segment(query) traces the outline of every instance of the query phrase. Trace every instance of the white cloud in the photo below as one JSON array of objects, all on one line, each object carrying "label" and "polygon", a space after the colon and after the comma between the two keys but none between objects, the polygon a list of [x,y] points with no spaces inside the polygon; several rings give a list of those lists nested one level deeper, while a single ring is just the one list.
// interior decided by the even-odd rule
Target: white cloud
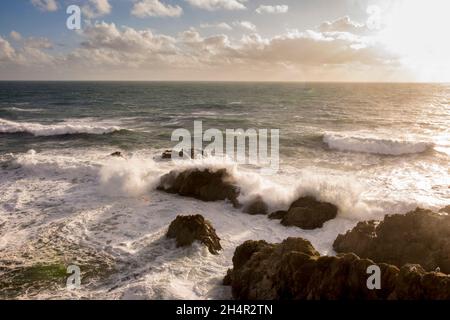
[{"label": "white cloud", "polygon": [[162,3],[158,0],[140,0],[139,2],[135,3],[131,11],[132,15],[142,18],[150,16],[155,17],[177,17],[182,16],[183,10],[179,5],[174,6]]},{"label": "white cloud", "polygon": [[43,11],[53,12],[58,10],[58,3],[55,1],[57,0],[31,0],[31,3],[40,10]]},{"label": "white cloud", "polygon": [[21,41],[22,39],[22,37],[20,33],[13,30],[12,32],[11,30],[10,37],[10,38],[16,41]]},{"label": "white cloud", "polygon": [[53,44],[52,43],[49,39],[40,37],[41,38],[28,37],[30,38],[25,39],[24,44],[25,47],[37,49],[51,49],[53,48]]},{"label": "white cloud", "polygon": [[7,40],[0,36],[0,66],[29,66],[27,67],[36,66],[42,66],[47,65],[54,60],[54,57],[42,50],[52,48],[52,43],[46,38],[34,38],[32,37],[24,39],[21,46],[17,49],[12,46]]},{"label": "white cloud", "polygon": [[357,34],[367,33],[369,30],[365,24],[361,24],[353,21],[347,16],[345,16],[330,22],[326,21],[321,24],[318,29],[322,32],[347,32]]},{"label": "white cloud", "polygon": [[0,36],[0,62],[4,61],[11,60],[15,54],[15,50],[14,49],[8,41]]},{"label": "white cloud", "polygon": [[247,1],[245,0],[184,0],[186,1],[193,6],[203,9],[207,10],[212,11],[223,9],[228,10],[241,10],[246,9],[246,7],[243,3]]},{"label": "white cloud", "polygon": [[266,13],[273,14],[287,13],[289,8],[288,5],[260,5],[255,11],[260,14]]},{"label": "white cloud", "polygon": [[328,65],[338,65],[356,63],[371,65],[381,64],[393,57],[388,55],[382,48],[370,43],[367,43],[364,38],[354,36],[350,36],[341,33],[329,34],[308,30],[304,32],[292,31],[284,35],[277,36],[271,39],[256,39],[252,42],[247,41],[247,47],[240,52],[247,58],[256,61],[277,62],[287,62],[299,65],[319,66]]},{"label": "white cloud", "polygon": [[137,30],[129,27],[117,28],[114,23],[109,24],[104,22],[101,22],[89,27],[84,30],[83,35],[85,39],[82,43],[82,49],[99,50],[111,50],[121,54],[134,54],[138,55],[156,53],[169,53],[174,51],[174,38],[164,35],[155,35],[149,30]]},{"label": "white cloud", "polygon": [[236,21],[232,23],[234,26],[238,26],[247,30],[254,31],[256,30],[256,26],[252,23],[248,21]]},{"label": "white cloud", "polygon": [[[16,65],[27,66],[28,74],[37,77],[40,73],[43,78],[48,77],[52,70],[57,70],[52,74],[62,74],[69,79],[77,76],[82,79],[199,79],[298,80],[357,80],[366,79],[396,67],[397,57],[387,52],[383,46],[373,38],[344,31],[305,31],[291,30],[274,37],[265,37],[256,33],[254,25],[246,21],[236,21],[235,24],[252,32],[238,39],[222,34],[203,36],[196,29],[192,28],[173,36],[155,33],[150,30],[141,30],[129,27],[118,27],[113,23],[96,23],[88,26],[79,34],[83,39],[79,47],[68,53],[48,52],[52,45],[48,40],[37,38],[24,38],[20,43],[22,47],[14,48],[5,38],[0,38],[0,77],[14,77],[17,73]],[[47,67],[46,72],[36,73],[34,67]]]},{"label": "white cloud", "polygon": [[200,25],[200,28],[214,28],[226,30],[232,30],[232,28],[228,23],[222,22],[220,23],[215,23],[211,24],[207,23],[203,24]]},{"label": "white cloud", "polygon": [[85,16],[90,19],[104,16],[110,14],[112,8],[108,0],[89,0],[87,4],[82,7],[82,11]]}]

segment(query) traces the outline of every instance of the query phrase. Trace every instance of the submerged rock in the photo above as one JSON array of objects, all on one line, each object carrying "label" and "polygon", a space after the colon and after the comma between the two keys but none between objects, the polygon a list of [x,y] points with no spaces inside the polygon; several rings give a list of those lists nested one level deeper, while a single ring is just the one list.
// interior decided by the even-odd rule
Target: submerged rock
[{"label": "submerged rock", "polygon": [[177,216],[175,220],[170,225],[167,234],[167,238],[175,238],[178,247],[191,245],[195,240],[199,241],[208,247],[209,251],[213,254],[217,254],[222,248],[220,244],[220,239],[217,235],[214,228],[209,221],[204,219],[203,215],[190,215],[188,216]]},{"label": "submerged rock", "polygon": [[109,155],[112,157],[123,157],[122,153],[119,151],[117,151],[112,153]]},{"label": "submerged rock", "polygon": [[233,176],[225,169],[216,169],[218,170],[207,168],[203,169],[195,168],[180,171],[174,170],[161,177],[158,189],[170,193],[176,193],[182,196],[192,197],[204,201],[230,200],[236,208],[239,204],[237,198],[239,194],[239,189],[235,184]]},{"label": "submerged rock", "polygon": [[263,214],[264,215],[268,213],[268,206],[264,201],[261,196],[257,196],[249,202],[243,209],[243,212],[253,215],[259,214]]},{"label": "submerged rock", "polygon": [[327,202],[321,202],[312,197],[308,196],[306,197],[302,197],[293,202],[288,210],[289,211],[278,211],[270,214],[269,219],[281,219],[281,223],[286,226],[296,226],[305,229],[312,229],[321,228],[326,221],[333,219],[337,216],[338,210],[337,206]]},{"label": "submerged rock", "polygon": [[248,241],[237,247],[233,259],[233,269],[229,269],[223,283],[232,287],[232,294],[235,299],[252,300],[294,299],[307,300],[368,299],[372,300],[385,299],[450,299],[450,276],[434,272],[427,273],[419,266],[406,266],[400,270],[394,266],[386,264],[379,264],[381,272],[381,290],[370,290],[367,286],[367,268],[375,263],[368,259],[361,259],[354,254],[344,254],[336,257],[328,256],[321,256],[314,248],[309,241],[299,238],[288,238],[280,244],[270,244],[264,241]]},{"label": "submerged rock", "polygon": [[287,211],[281,210],[280,211],[276,211],[269,214],[268,218],[274,220],[279,220],[283,218],[287,213]]},{"label": "submerged rock", "polygon": [[172,150],[166,150],[162,153],[161,158],[164,159],[171,159],[172,157]]},{"label": "submerged rock", "polygon": [[332,246],[336,252],[353,252],[362,257],[371,259],[375,261],[389,263],[401,267],[406,264],[411,263],[420,264],[426,271],[433,271],[440,267],[441,272],[450,273],[450,216],[438,214],[428,210],[418,208],[404,215],[387,215],[383,221],[368,221],[360,222],[350,231],[343,235],[339,235]]},{"label": "submerged rock", "polygon": [[444,213],[446,213],[450,215],[450,205],[447,206],[443,208],[441,208],[439,212]]},{"label": "submerged rock", "polygon": [[[176,151],[174,152],[178,153],[178,156],[182,158],[186,158],[195,159],[198,155],[205,156],[205,154],[204,150],[199,150],[192,148],[188,151],[180,150],[181,151]],[[172,154],[174,151],[175,150],[169,149],[163,152],[161,156],[162,159],[172,159]]]}]

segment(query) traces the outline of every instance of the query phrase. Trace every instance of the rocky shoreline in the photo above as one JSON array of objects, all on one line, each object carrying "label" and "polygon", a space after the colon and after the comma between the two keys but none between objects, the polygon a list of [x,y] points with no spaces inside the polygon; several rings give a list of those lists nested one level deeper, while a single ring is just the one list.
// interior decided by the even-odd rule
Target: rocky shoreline
[{"label": "rocky shoreline", "polygon": [[[414,300],[419,299],[450,300],[450,217],[447,206],[438,213],[419,208],[406,214],[387,215],[383,221],[362,221],[345,234],[337,237],[333,246],[338,256],[321,256],[307,240],[300,238],[288,238],[281,243],[271,244],[264,241],[249,240],[237,247],[233,257],[233,268],[229,270],[223,282],[232,288],[233,298],[249,300],[283,299],[330,300],[342,299],[359,300]],[[278,211],[268,214],[268,206],[259,195],[244,206],[238,200],[240,192],[232,175],[225,169],[196,168],[183,171],[172,171],[161,178],[159,190],[206,201],[227,200],[247,214],[267,214],[269,219],[280,219],[282,225],[310,229],[321,228],[325,222],[337,217],[339,209],[335,204],[320,201],[310,196],[301,197],[294,201],[286,211]],[[219,254],[220,240],[211,224],[200,215],[177,218],[170,226],[168,236],[176,238],[179,246],[179,237],[188,239],[187,245],[198,239],[214,254]],[[379,266],[381,285],[379,289],[369,289],[367,283],[369,266]],[[173,232],[174,224],[178,225],[177,232]],[[195,219],[196,228],[190,226]]]},{"label": "rocky shoreline", "polygon": [[232,294],[235,299],[250,300],[277,300],[281,299],[298,300],[339,300],[343,299],[360,300],[412,300],[421,299],[444,300],[450,299],[450,276],[437,272],[427,272],[419,265],[405,265],[399,269],[392,265],[382,263],[377,265],[380,269],[380,289],[370,289],[367,285],[368,276],[367,269],[376,263],[368,259],[362,259],[353,253],[349,253],[336,256],[321,256],[308,241],[301,238],[289,238],[278,244],[270,244],[264,241],[247,241],[236,249],[233,259],[233,269],[229,270],[224,280],[224,284],[232,286]]},{"label": "rocky shoreline", "polygon": [[[344,234],[339,234],[332,245],[337,255],[323,256],[306,239],[290,237],[279,243],[269,243],[260,239],[246,241],[236,247],[232,260],[233,267],[224,274],[223,285],[230,286],[233,298],[245,300],[428,300],[450,300],[450,205],[436,212],[419,208],[405,214],[386,215],[382,221],[362,221]],[[285,209],[272,212],[262,196],[257,195],[244,203],[240,202],[241,191],[233,174],[225,168],[195,168],[172,171],[162,176],[157,187],[160,191],[205,201],[226,201],[245,214],[256,215],[266,215],[267,219],[277,219],[284,226],[293,226],[306,230],[322,228],[325,223],[336,218],[340,211],[336,204],[326,202],[309,195],[300,196]],[[0,296],[11,297],[19,295],[22,289],[32,292],[38,292],[53,285],[64,286],[66,264],[53,258],[61,255],[59,247],[58,252],[42,259],[45,263],[9,268],[0,271],[8,271],[0,282]],[[217,234],[213,224],[201,215],[179,215],[168,226],[166,237],[175,243],[177,247],[185,247],[197,242],[206,247],[212,255],[222,255],[221,235]],[[70,249],[71,253],[85,258],[80,264],[87,273],[83,277],[107,279],[114,268],[114,261],[95,252],[89,252],[81,256],[79,251]],[[371,275],[367,272],[372,265],[379,268],[379,288],[369,288],[367,280]],[[96,275],[94,266],[101,265],[102,273]],[[113,157],[122,157],[121,153],[113,153]]]}]

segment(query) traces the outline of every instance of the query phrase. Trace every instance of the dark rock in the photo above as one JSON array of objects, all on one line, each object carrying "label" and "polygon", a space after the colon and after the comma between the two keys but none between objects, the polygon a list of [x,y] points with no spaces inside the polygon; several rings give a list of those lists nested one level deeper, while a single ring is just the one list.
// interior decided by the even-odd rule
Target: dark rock
[{"label": "dark rock", "polygon": [[449,205],[445,207],[440,209],[439,212],[442,213],[446,213],[450,215],[450,205]]},{"label": "dark rock", "polygon": [[450,300],[450,276],[442,273],[434,272],[427,272],[419,265],[407,264],[401,268],[397,278],[395,290],[391,297],[392,299],[411,300],[422,300],[426,299],[441,300]]},{"label": "dark rock", "polygon": [[172,157],[172,150],[166,150],[162,153],[161,158],[164,159],[171,159]]},{"label": "dark rock", "polygon": [[167,238],[176,238],[177,247],[186,246],[191,245],[196,239],[208,247],[209,251],[213,254],[217,254],[222,248],[220,244],[220,240],[210,222],[200,215],[191,215],[187,216],[178,216],[170,225],[167,234]]},{"label": "dark rock", "polygon": [[158,189],[170,193],[176,193],[182,196],[186,196],[205,201],[209,201],[228,200],[232,202],[235,207],[239,206],[237,199],[239,193],[239,189],[235,184],[233,176],[225,169],[220,169],[216,170],[207,168],[203,169],[193,168],[181,172],[176,170],[172,171],[161,177]]},{"label": "dark rock", "polygon": [[309,241],[299,238],[288,238],[280,244],[270,244],[264,241],[248,241],[237,247],[233,259],[233,268],[228,271],[223,284],[231,285],[234,299],[252,300],[296,299],[305,300],[328,300],[349,299],[368,300],[391,299],[450,299],[450,277],[436,272],[427,273],[418,266],[409,266],[400,270],[394,266],[382,263],[378,265],[381,271],[381,290],[371,290],[367,288],[367,268],[375,263],[368,259],[361,259],[354,254],[344,254],[336,257],[328,256],[321,256],[314,248]]},{"label": "dark rock", "polygon": [[343,235],[339,235],[332,246],[336,252],[353,252],[361,257],[371,259],[378,262],[383,262],[395,265],[399,267],[409,263],[420,264],[426,271],[434,271],[438,266],[443,273],[450,273],[450,216],[438,214],[428,210],[418,208],[404,215],[387,215],[383,221],[370,221],[360,222],[350,231]]},{"label": "dark rock", "polygon": [[243,208],[243,212],[253,215],[260,214],[264,214],[264,215],[268,213],[268,206],[263,200],[261,196],[256,196],[252,201]]},{"label": "dark rock", "polygon": [[117,151],[112,153],[111,152],[110,156],[115,157],[123,157],[122,153],[119,151]]},{"label": "dark rock", "polygon": [[309,196],[305,197],[302,197],[293,202],[287,212],[281,211],[275,212],[269,215],[269,218],[274,219],[281,219],[281,223],[286,226],[296,226],[305,229],[310,229],[321,228],[326,221],[333,219],[337,216],[338,208],[334,205],[330,203],[317,201],[315,198]]},{"label": "dark rock", "polygon": [[277,211],[270,213],[272,214],[269,214],[268,218],[274,220],[279,220],[283,218],[287,213],[287,211],[279,210],[281,211]]},{"label": "dark rock", "polygon": [[[188,152],[183,149],[183,150],[178,151],[178,156],[182,158],[195,159],[197,155],[205,156],[205,154],[204,150],[199,150],[192,148],[188,151]],[[169,149],[163,152],[161,156],[162,159],[171,159],[173,150]]]}]

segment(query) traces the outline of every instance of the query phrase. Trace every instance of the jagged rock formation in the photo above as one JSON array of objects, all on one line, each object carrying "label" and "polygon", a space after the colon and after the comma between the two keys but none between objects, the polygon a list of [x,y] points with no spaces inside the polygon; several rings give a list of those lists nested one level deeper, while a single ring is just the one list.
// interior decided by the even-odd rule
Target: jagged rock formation
[{"label": "jagged rock formation", "polygon": [[218,170],[207,168],[202,169],[196,168],[180,171],[174,170],[161,177],[158,189],[170,193],[176,193],[182,196],[192,197],[200,200],[207,201],[228,200],[232,202],[235,207],[239,206],[237,198],[239,194],[239,189],[235,184],[233,176],[225,169],[216,169]]},{"label": "jagged rock formation", "polygon": [[338,208],[334,205],[330,203],[317,201],[315,198],[308,196],[306,197],[302,197],[293,202],[288,210],[289,211],[277,211],[269,215],[269,219],[281,219],[281,223],[286,226],[296,226],[305,229],[310,229],[321,228],[326,221],[333,219],[337,216]]},{"label": "jagged rock formation", "polygon": [[450,276],[435,272],[427,272],[417,265],[407,265],[400,269],[394,266],[386,264],[378,264],[381,271],[381,289],[370,290],[367,285],[367,268],[375,263],[371,260],[361,259],[354,254],[344,254],[336,257],[328,256],[321,256],[314,248],[309,241],[299,238],[288,238],[280,244],[270,244],[264,241],[248,241],[237,247],[233,259],[233,269],[229,270],[224,280],[224,285],[231,285],[234,299],[255,300],[292,299],[308,300],[371,299],[450,299]]},{"label": "jagged rock formation", "polygon": [[438,214],[428,210],[418,208],[404,215],[387,215],[383,221],[367,221],[359,222],[354,228],[343,235],[339,235],[332,246],[336,252],[352,252],[363,258],[368,258],[378,262],[383,262],[395,265],[399,267],[409,263],[420,264],[426,271],[433,271],[439,267],[441,272],[450,273],[450,216]]},{"label": "jagged rock formation", "polygon": [[178,247],[191,245],[195,240],[199,241],[208,247],[209,251],[213,254],[217,254],[222,248],[220,244],[220,239],[217,235],[211,223],[201,215],[189,215],[187,216],[177,216],[175,220],[170,225],[167,234],[167,238],[175,238]]}]

